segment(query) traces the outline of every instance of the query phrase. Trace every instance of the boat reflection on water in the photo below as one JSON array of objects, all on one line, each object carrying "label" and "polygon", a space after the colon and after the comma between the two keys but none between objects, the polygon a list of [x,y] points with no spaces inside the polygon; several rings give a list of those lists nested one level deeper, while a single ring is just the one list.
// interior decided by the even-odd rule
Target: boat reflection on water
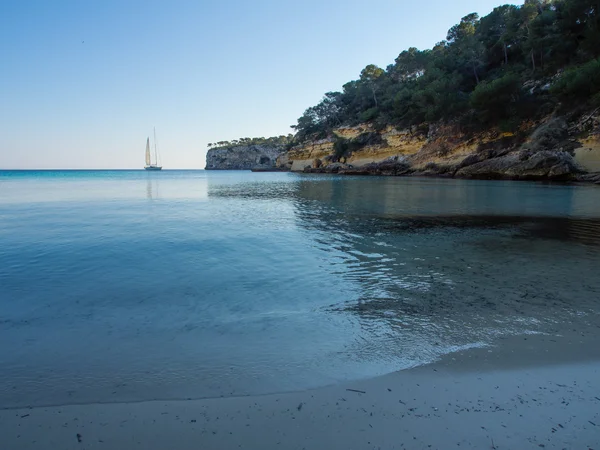
[{"label": "boat reflection on water", "polygon": [[150,200],[157,199],[159,198],[159,180],[150,176],[149,176],[147,180],[146,187],[146,198]]}]

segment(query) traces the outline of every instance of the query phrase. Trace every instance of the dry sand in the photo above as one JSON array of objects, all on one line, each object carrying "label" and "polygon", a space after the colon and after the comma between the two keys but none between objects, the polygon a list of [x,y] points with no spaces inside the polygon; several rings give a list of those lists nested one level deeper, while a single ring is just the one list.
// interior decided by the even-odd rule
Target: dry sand
[{"label": "dry sand", "polygon": [[0,410],[0,446],[1,450],[24,449],[109,449],[114,450],[153,449],[402,449],[600,449],[600,350],[597,333],[582,335],[574,332],[569,336],[525,336],[503,339],[496,347],[471,350],[447,356],[437,363],[368,380],[308,391],[251,397],[131,403],[77,405]]}]

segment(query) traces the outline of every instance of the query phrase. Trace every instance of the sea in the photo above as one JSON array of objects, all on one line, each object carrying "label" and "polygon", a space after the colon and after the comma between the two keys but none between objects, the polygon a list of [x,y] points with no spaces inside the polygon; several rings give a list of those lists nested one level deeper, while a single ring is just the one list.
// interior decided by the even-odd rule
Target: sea
[{"label": "sea", "polygon": [[429,363],[457,350],[489,346],[506,336],[554,332],[562,327],[598,326],[600,306],[600,191],[598,186],[399,177],[365,177],[232,171],[175,171],[147,172],[141,171],[0,171],[0,408],[52,405],[239,396],[294,391],[376,376]]}]

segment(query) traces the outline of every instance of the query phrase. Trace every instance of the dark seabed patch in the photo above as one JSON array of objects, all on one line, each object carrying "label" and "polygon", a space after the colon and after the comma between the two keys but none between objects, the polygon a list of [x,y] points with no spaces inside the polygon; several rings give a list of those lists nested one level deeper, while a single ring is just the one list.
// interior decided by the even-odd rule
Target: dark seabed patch
[{"label": "dark seabed patch", "polygon": [[380,217],[380,231],[410,232],[422,232],[427,230],[448,228],[461,230],[466,229],[482,229],[486,230],[501,229],[514,230],[514,238],[527,238],[550,239],[596,246],[600,244],[600,219],[590,218],[531,216],[479,215],[451,215],[447,216],[414,216]]}]

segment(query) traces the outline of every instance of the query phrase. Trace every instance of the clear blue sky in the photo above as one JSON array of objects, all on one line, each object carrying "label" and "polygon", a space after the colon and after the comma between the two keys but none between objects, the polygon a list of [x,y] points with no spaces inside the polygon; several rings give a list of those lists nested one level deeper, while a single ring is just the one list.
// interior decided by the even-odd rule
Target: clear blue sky
[{"label": "clear blue sky", "polygon": [[447,29],[471,11],[487,15],[500,0],[430,1],[379,0],[375,2],[344,0],[231,0],[215,1],[20,0],[0,2],[0,168],[142,168],[145,140],[155,126],[165,168],[203,168],[207,143],[221,140],[286,134],[306,108],[317,103],[325,92],[340,89],[345,82],[357,78],[363,66],[373,63],[385,68],[404,49],[409,47],[428,48],[445,37]]}]

